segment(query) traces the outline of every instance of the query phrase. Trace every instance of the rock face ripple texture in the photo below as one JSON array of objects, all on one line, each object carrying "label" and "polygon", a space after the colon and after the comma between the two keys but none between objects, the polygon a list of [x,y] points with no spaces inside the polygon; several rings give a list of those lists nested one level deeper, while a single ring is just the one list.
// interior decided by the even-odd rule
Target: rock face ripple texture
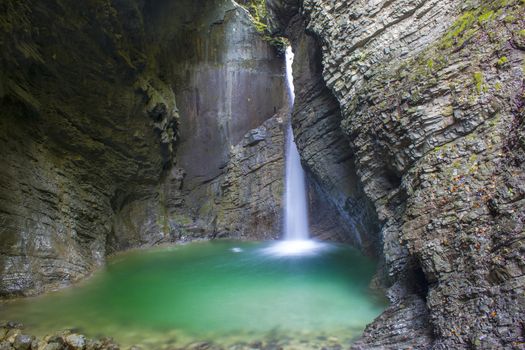
[{"label": "rock face ripple texture", "polygon": [[[523,347],[525,330],[522,316],[525,312],[524,288],[525,284],[525,146],[524,107],[525,7],[523,1],[386,0],[382,1],[268,0],[273,30],[289,37],[296,53],[295,84],[299,91],[293,122],[300,152],[309,170],[331,197],[341,212],[348,211],[344,198],[356,198],[360,190],[345,191],[340,182],[360,182],[364,192],[361,196],[371,202],[381,227],[378,237],[373,237],[359,229],[361,242],[376,241],[384,262],[382,282],[393,305],[370,326],[353,348],[513,349]],[[334,170],[334,164],[341,165],[329,157],[353,158],[346,174],[355,173],[354,179]],[[332,114],[315,103],[327,87],[332,97]],[[370,214],[348,213],[357,228]],[[330,132],[339,136],[333,138],[318,138],[328,133],[323,123],[331,123]],[[324,166],[317,167],[316,154],[326,154]],[[309,58],[318,55],[318,66]]]}]

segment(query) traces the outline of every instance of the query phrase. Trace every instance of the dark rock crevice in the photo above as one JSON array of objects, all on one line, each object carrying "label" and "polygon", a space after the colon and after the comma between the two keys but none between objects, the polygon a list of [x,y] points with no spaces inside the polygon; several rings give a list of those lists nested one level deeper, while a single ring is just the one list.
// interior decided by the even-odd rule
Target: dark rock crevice
[{"label": "dark rock crevice", "polygon": [[296,98],[292,120],[296,142],[300,151],[302,160],[312,184],[311,189],[318,196],[324,199],[333,212],[330,220],[341,229],[337,235],[340,239],[360,247],[369,255],[380,256],[379,222],[372,205],[363,192],[361,183],[356,171],[353,152],[350,148],[348,139],[341,131],[340,125],[342,117],[338,102],[325,84],[322,75],[321,52],[317,39],[305,32],[306,25],[302,16],[296,15],[289,18],[289,23],[280,32],[291,41],[295,56],[293,69]]}]

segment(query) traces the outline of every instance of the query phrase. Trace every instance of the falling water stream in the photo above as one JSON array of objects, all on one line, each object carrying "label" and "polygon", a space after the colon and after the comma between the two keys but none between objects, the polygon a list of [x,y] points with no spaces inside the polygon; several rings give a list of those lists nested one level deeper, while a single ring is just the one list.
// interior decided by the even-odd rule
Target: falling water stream
[{"label": "falling water stream", "polygon": [[[285,223],[284,228],[284,239],[290,241],[303,241],[309,239],[308,216],[308,211],[304,171],[300,161],[300,156],[294,138],[291,122],[288,125],[286,139],[286,153],[285,158],[286,162],[285,185],[284,218]],[[295,100],[295,96],[292,71],[293,53],[289,46],[286,51],[286,73],[290,104],[290,109],[293,109],[293,105]]]},{"label": "falling water stream", "polygon": [[[368,285],[376,268],[374,263],[349,246],[317,242],[309,238],[308,213],[305,178],[290,124],[287,133],[283,240],[276,242],[247,242],[225,241],[195,243],[128,252],[109,259],[107,266],[79,285],[37,297],[0,303],[0,319],[19,321],[25,324],[28,332],[41,336],[67,328],[75,328],[91,337],[110,335],[123,345],[140,344],[143,349],[193,349],[191,342],[206,340],[230,349],[249,349],[249,342],[260,341],[264,344],[277,344],[271,348],[318,349],[325,347],[339,348],[352,341],[384,308],[383,302],[371,295]],[[293,53],[287,49],[287,79],[292,107],[294,96],[291,67]]]},{"label": "falling water stream", "polygon": [[284,211],[284,228],[283,241],[277,243],[269,248],[268,253],[276,255],[300,255],[313,253],[318,251],[327,245],[310,239],[309,229],[307,191],[305,181],[305,174],[301,164],[300,157],[295,140],[291,123],[291,115],[295,100],[295,90],[293,80],[293,72],[292,68],[294,57],[291,47],[287,47],[285,59],[286,65],[286,80],[289,99],[290,120],[287,127],[285,153],[285,191],[283,211]]}]

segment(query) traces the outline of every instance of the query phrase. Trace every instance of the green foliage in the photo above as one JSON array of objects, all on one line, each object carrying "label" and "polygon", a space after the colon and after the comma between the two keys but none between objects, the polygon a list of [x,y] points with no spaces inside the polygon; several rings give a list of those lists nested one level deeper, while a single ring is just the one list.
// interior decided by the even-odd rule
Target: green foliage
[{"label": "green foliage", "polygon": [[498,60],[497,65],[497,66],[501,66],[500,67],[504,65],[508,62],[508,58],[505,56],[503,56]]},{"label": "green foliage", "polygon": [[479,93],[484,92],[486,89],[486,87],[484,83],[484,77],[482,72],[474,72],[473,74],[474,84],[475,82],[476,91]]},{"label": "green foliage", "polygon": [[[440,45],[442,49],[447,49],[454,46],[459,47],[463,45],[468,40],[481,28],[486,24],[493,20],[503,12],[505,8],[512,6],[518,3],[524,4],[525,0],[486,0],[481,2],[481,5],[471,10],[464,12],[454,23],[450,29],[443,38]],[[517,17],[510,13],[505,18],[505,22],[513,22]]]},{"label": "green foliage", "polygon": [[276,47],[280,52],[284,52],[288,43],[287,38],[273,36],[269,31],[267,22],[268,18],[268,11],[266,5],[266,0],[245,0],[240,2],[241,6],[243,6],[249,12],[251,16],[251,20],[256,30],[260,33],[264,40],[268,42],[272,45]]}]

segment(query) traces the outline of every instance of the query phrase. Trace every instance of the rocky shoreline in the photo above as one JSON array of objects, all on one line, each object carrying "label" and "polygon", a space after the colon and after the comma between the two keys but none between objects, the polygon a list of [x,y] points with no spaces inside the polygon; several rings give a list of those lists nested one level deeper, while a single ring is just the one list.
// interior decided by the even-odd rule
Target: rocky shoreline
[{"label": "rocky shoreline", "polygon": [[34,336],[20,323],[9,321],[0,323],[0,350],[127,350],[252,350],[311,350],[315,349],[330,350],[337,350],[348,349],[355,341],[357,337],[338,337],[321,334],[295,334],[291,336],[276,332],[271,332],[265,337],[249,341],[240,339],[234,335],[228,340],[217,341],[205,340],[178,340],[176,332],[168,331],[162,339],[157,339],[149,343],[146,338],[143,343],[132,345],[122,346],[111,337],[103,336],[92,338],[85,335],[77,329],[69,329],[60,331],[41,337]]},{"label": "rocky shoreline", "polygon": [[25,332],[22,324],[13,322],[0,323],[0,350],[7,350],[60,350],[64,349],[77,350],[116,350],[120,349],[119,345],[114,342],[111,338],[90,339],[83,335],[70,330],[59,332],[55,334],[46,336],[42,338],[38,338]]}]

